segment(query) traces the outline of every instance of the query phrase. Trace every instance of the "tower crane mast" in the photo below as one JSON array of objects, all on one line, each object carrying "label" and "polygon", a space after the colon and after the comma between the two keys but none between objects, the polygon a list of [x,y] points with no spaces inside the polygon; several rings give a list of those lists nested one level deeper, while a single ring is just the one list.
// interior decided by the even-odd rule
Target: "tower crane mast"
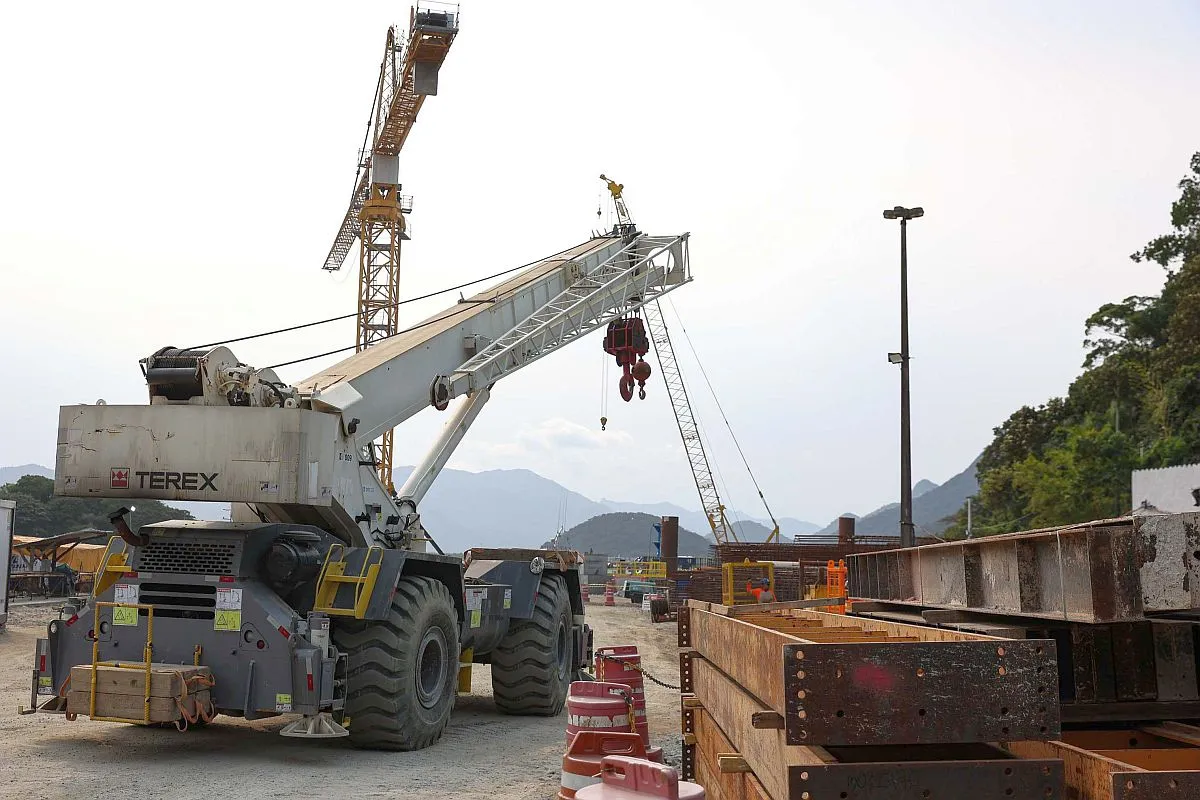
[{"label": "tower crane mast", "polygon": [[[398,156],[428,95],[437,95],[438,72],[458,32],[458,5],[420,2],[411,9],[407,39],[401,39],[394,26],[388,29],[368,130],[369,144],[362,151],[350,202],[323,266],[326,271],[340,270],[357,238],[359,245],[359,281],[355,347],[359,352],[398,332],[399,272],[402,242],[411,239],[407,216],[412,211],[412,197],[400,194]],[[393,493],[393,431],[389,427],[380,437],[377,448],[368,445],[369,459],[376,463],[382,485]]]}]

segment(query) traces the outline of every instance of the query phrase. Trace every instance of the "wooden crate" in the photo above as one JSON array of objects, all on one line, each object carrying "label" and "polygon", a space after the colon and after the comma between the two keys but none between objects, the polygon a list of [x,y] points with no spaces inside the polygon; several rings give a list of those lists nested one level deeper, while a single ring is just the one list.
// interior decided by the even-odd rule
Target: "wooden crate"
[{"label": "wooden crate", "polygon": [[[150,722],[175,722],[183,716],[180,707],[181,702],[187,709],[189,714],[194,716],[199,705],[209,706],[211,699],[209,688],[213,680],[211,671],[206,667],[165,664],[151,664]],[[140,720],[144,719],[145,705],[145,669],[99,666],[96,677],[96,716]],[[72,714],[91,715],[91,694],[92,666],[80,665],[72,668],[67,699],[67,711]]]}]

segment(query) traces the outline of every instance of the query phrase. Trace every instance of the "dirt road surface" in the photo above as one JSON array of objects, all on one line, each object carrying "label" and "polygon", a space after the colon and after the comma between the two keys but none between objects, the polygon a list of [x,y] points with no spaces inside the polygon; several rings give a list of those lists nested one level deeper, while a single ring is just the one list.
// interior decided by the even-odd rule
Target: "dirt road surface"
[{"label": "dirt road surface", "polygon": [[[209,726],[184,732],[91,721],[82,716],[75,723],[53,714],[17,715],[17,705],[27,705],[34,641],[57,612],[51,607],[11,608],[8,631],[0,635],[0,797],[28,800],[103,797],[208,800],[215,798],[280,798],[309,797],[489,799],[511,798],[547,800],[557,792],[565,740],[565,713],[553,718],[511,717],[497,713],[491,698],[489,667],[474,667],[472,695],[459,697],[451,724],[443,738],[430,749],[405,754],[353,750],[342,740],[308,741],[279,737],[278,732],[293,716],[249,722],[221,716]],[[647,670],[670,683],[679,684],[675,624],[650,625],[649,615],[621,600],[613,609],[592,602],[587,611],[597,647],[637,644]],[[645,681],[652,742],[663,747],[668,762],[678,764],[680,750],[678,693]]]}]

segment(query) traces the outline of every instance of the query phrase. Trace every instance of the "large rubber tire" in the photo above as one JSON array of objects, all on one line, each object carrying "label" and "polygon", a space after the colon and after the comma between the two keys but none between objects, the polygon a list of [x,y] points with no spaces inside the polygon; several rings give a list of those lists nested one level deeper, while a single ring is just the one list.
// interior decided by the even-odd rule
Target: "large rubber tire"
[{"label": "large rubber tire", "polygon": [[491,669],[493,696],[498,709],[509,714],[545,716],[557,715],[563,708],[572,678],[572,614],[567,585],[564,577],[556,573],[542,573],[531,619],[512,620],[506,634],[491,655]]},{"label": "large rubber tire", "polygon": [[333,643],[347,654],[346,676],[347,682],[346,716],[350,717],[349,741],[356,747],[380,750],[418,750],[432,745],[442,734],[449,721],[456,694],[459,648],[458,616],[448,588],[440,582],[424,576],[405,576],[399,580],[387,620],[363,621],[334,621]]}]

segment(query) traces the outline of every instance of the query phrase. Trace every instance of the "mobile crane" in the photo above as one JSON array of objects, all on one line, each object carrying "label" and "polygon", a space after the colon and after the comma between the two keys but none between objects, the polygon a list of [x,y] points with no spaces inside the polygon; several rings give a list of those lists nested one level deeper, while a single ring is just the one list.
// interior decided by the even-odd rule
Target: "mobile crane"
[{"label": "mobile crane", "polygon": [[[211,712],[252,719],[286,713],[303,715],[283,729],[285,736],[347,736],[360,747],[399,750],[427,747],[440,737],[453,707],[459,663],[491,663],[494,702],[506,713],[550,715],[561,711],[570,681],[589,661],[591,644],[580,592],[581,566],[573,552],[469,549],[462,559],[442,554],[420,521],[420,502],[501,379],[691,280],[687,234],[668,236],[600,236],[533,264],[493,287],[293,385],[282,382],[273,370],[248,367],[225,347],[159,350],[141,362],[149,393],[149,405],[78,405],[61,407],[54,491],[64,496],[230,502],[233,522],[171,521],[130,529],[121,510],[90,599],[67,606],[36,645],[31,690],[34,709],[96,718],[97,669],[131,664],[146,672],[145,714],[116,717],[120,722],[151,722],[151,669],[194,664],[211,672]],[[429,406],[444,411],[457,402],[438,438],[395,497],[383,487],[368,444]],[[91,686],[70,685],[71,671],[90,668]]]}]

